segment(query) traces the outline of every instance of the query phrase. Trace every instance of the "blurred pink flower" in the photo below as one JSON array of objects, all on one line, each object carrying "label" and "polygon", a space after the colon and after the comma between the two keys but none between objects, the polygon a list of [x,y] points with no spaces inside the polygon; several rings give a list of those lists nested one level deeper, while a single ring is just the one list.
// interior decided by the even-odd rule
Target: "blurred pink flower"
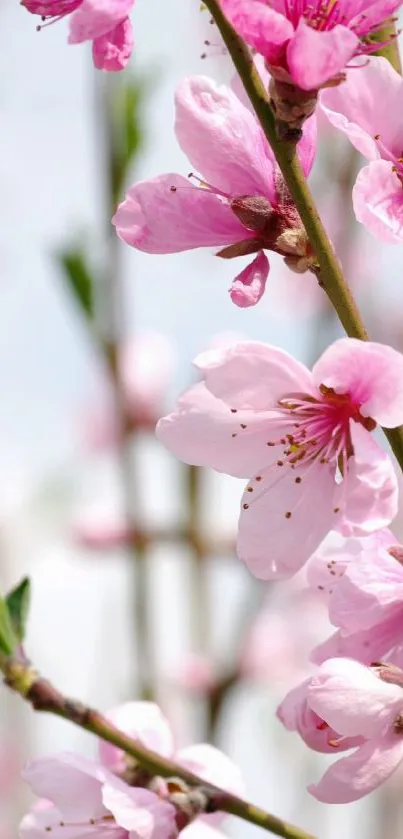
[{"label": "blurred pink flower", "polygon": [[132,540],[133,535],[123,515],[114,514],[110,507],[105,505],[104,507],[92,508],[86,510],[82,510],[73,522],[71,536],[75,543],[91,550],[108,550],[130,544]]},{"label": "blurred pink flower", "polygon": [[171,839],[177,835],[175,819],[175,809],[169,802],[161,800],[158,796],[146,789],[130,786],[96,763],[74,754],[62,753],[55,756],[36,760],[29,763],[23,773],[23,777],[29,784],[35,794],[49,802],[50,806],[35,807],[23,818],[19,831],[20,839],[40,839],[46,832],[51,832],[54,839],[82,839],[83,835],[97,839]]},{"label": "blurred pink flower", "polygon": [[403,131],[396,122],[396,114],[400,113],[403,103],[403,80],[384,57],[373,57],[369,58],[359,72],[355,69],[347,70],[347,79],[342,88],[329,90],[322,93],[320,103],[330,122],[347,135],[353,145],[371,162],[360,171],[353,190],[353,204],[356,217],[363,224],[378,238],[387,243],[403,243],[403,165],[402,161],[403,141]]},{"label": "blurred pink flower", "polygon": [[133,36],[131,22],[128,16],[134,4],[134,0],[22,0],[22,5],[30,12],[41,16],[44,25],[55,22],[66,16],[71,15],[69,22],[69,43],[76,44],[89,40],[93,42],[93,57],[94,65],[99,69],[110,71],[118,71],[124,69],[131,55],[133,47]]},{"label": "blurred pink flower", "polygon": [[189,653],[183,656],[173,675],[176,684],[182,688],[190,692],[200,694],[207,694],[215,685],[217,676],[215,663],[210,657],[194,653]]},{"label": "blurred pink flower", "polygon": [[240,343],[228,350],[206,352],[196,359],[196,365],[204,375],[204,381],[187,391],[179,401],[177,411],[160,420],[156,435],[177,457],[190,464],[208,466],[234,476],[251,478],[242,498],[237,548],[238,554],[255,576],[264,579],[291,576],[301,568],[330,530],[335,529],[347,519],[351,529],[360,536],[389,524],[397,512],[397,481],[391,460],[378,446],[370,434],[378,422],[391,428],[403,419],[403,357],[388,346],[342,338],[329,347],[310,371],[279,348],[255,342]]},{"label": "blurred pink flower", "polygon": [[399,8],[402,0],[361,0],[353,3],[349,0],[337,0],[329,4],[316,0],[243,0],[221,0],[221,4],[227,17],[243,39],[265,58],[273,76],[305,90],[315,91],[330,82],[336,83],[342,81],[344,70],[354,56],[371,53],[379,49],[379,42],[370,39],[371,34],[377,32],[383,21]]},{"label": "blurred pink flower", "polygon": [[[176,115],[175,130],[181,148],[202,177],[191,175],[198,183],[194,186],[182,176],[170,173],[132,185],[113,219],[119,237],[129,245],[147,253],[167,254],[202,247],[220,247],[219,256],[228,259],[243,255],[259,254],[236,278],[230,290],[232,300],[242,307],[254,305],[262,296],[270,265],[262,250],[269,249],[278,252],[297,270],[306,270],[311,256],[301,221],[290,198],[270,147],[254,114],[229,87],[218,85],[212,80],[202,75],[182,80],[176,91],[175,101]],[[304,133],[297,149],[305,175],[310,172],[316,148],[316,125],[314,117],[306,122]]]},{"label": "blurred pink flower", "polygon": [[[174,351],[171,343],[163,334],[151,333],[141,333],[123,345],[120,351],[120,371],[126,412],[134,428],[153,428],[164,409],[166,392],[170,383],[174,365]],[[89,449],[97,449],[107,447],[117,442],[119,431],[111,392],[104,394],[97,404],[91,406],[84,420],[85,439]]]},{"label": "blurred pink flower", "polygon": [[319,783],[309,787],[310,792],[321,801],[329,803],[345,803],[357,800],[372,791],[385,781],[403,759],[403,693],[400,678],[398,683],[381,679],[377,668],[369,668],[351,659],[339,658],[326,661],[311,680],[307,689],[307,699],[309,707],[341,735],[341,739],[361,736],[365,741],[353,753],[336,762],[327,770]]}]

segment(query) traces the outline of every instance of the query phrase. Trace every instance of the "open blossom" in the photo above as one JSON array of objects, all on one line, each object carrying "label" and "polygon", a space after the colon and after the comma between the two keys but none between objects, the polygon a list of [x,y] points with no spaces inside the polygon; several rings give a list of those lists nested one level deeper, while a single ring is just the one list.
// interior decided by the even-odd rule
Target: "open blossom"
[{"label": "open blossom", "polygon": [[[227,756],[213,746],[206,744],[196,744],[175,750],[172,732],[166,719],[154,703],[143,701],[136,701],[126,703],[109,712],[106,716],[115,726],[128,735],[137,739],[145,746],[176,762],[209,782],[237,795],[244,794],[244,786],[240,770]],[[128,768],[125,753],[105,741],[99,741],[99,754],[101,762],[111,771],[124,776]],[[203,820],[215,823],[221,819],[221,813],[202,815]]]},{"label": "open blossom", "polygon": [[347,135],[351,143],[371,162],[359,172],[353,191],[353,204],[356,217],[363,224],[378,238],[387,243],[403,243],[403,128],[396,115],[401,113],[403,105],[403,80],[385,58],[373,56],[358,70],[352,69],[347,72],[347,78],[342,88],[325,91],[321,94],[320,103],[330,122]]},{"label": "open blossom", "polygon": [[321,801],[329,803],[346,803],[359,799],[381,785],[398,766],[403,759],[403,699],[402,680],[403,674],[400,670],[395,680],[392,668],[389,673],[387,666],[370,668],[350,659],[340,658],[327,660],[312,679],[307,689],[307,699],[309,707],[340,735],[340,746],[343,747],[343,738],[361,736],[365,740],[353,753],[337,761],[326,772],[318,784],[309,786],[310,792]]},{"label": "open blossom", "polygon": [[224,12],[241,37],[265,58],[273,76],[304,90],[314,92],[330,82],[337,83],[346,67],[354,56],[371,53],[379,49],[379,42],[371,41],[369,36],[380,28],[384,20],[399,8],[401,0],[362,0],[335,0],[331,3],[326,0],[221,0]]},{"label": "open blossom", "polygon": [[130,786],[100,765],[83,757],[68,753],[62,753],[55,756],[31,761],[23,772],[23,777],[29,784],[35,794],[49,803],[32,809],[23,819],[19,829],[20,839],[41,839],[50,832],[54,839],[81,839],[84,835],[90,839],[173,839],[177,834],[175,818],[175,808],[169,802],[162,800],[154,793],[146,789]]},{"label": "open blossom", "polygon": [[[346,567],[341,575],[337,575],[329,599],[329,618],[338,630],[332,637],[317,647],[311,655],[316,664],[334,656],[350,656],[366,664],[386,658],[400,664],[403,660],[402,628],[403,610],[403,546],[398,545],[390,531],[382,531],[383,543],[376,544],[372,539],[350,540],[359,542],[360,550]],[[333,566],[330,559],[330,573]]]},{"label": "open blossom", "polygon": [[370,435],[377,423],[393,428],[403,420],[403,357],[389,346],[342,338],[328,348],[310,371],[281,349],[256,342],[239,343],[227,350],[206,352],[197,358],[196,363],[205,380],[187,391],[179,401],[177,411],[159,421],[156,435],[178,457],[190,464],[208,466],[234,476],[250,478],[242,499],[237,548],[240,556],[256,576],[264,579],[292,575],[305,563],[330,530],[342,526],[348,520],[350,529],[359,535],[365,535],[388,524],[397,513],[397,481],[391,461]]},{"label": "open blossom", "polygon": [[77,44],[90,40],[93,44],[93,63],[99,69],[110,71],[118,71],[124,69],[131,55],[133,47],[133,38],[132,27],[129,15],[135,0],[22,0],[22,4],[30,12],[40,16],[45,25],[55,22],[70,14],[68,40],[70,44]]},{"label": "open blossom", "polygon": [[[199,175],[191,175],[191,181],[178,174],[166,174],[134,184],[118,208],[113,220],[119,237],[135,248],[150,253],[167,254],[202,247],[219,247],[218,255],[228,259],[243,255],[258,254],[236,278],[230,291],[233,302],[242,307],[254,305],[262,297],[270,265],[264,251],[273,250],[281,254],[288,265],[298,272],[307,270],[313,259],[302,223],[287,190],[269,145],[255,116],[234,91],[202,75],[182,80],[176,91],[175,102],[176,115],[175,130],[180,146]],[[307,122],[298,152],[305,175],[309,173],[313,162],[316,142],[316,125],[313,118]]]}]

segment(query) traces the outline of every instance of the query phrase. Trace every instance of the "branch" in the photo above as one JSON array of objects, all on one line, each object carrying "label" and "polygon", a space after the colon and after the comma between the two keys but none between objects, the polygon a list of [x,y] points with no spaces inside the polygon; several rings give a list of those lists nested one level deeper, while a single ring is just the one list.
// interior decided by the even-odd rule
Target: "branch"
[{"label": "branch", "polygon": [[[319,282],[328,296],[348,336],[362,340],[368,340],[368,335],[351,292],[347,284],[332,245],[320,218],[310,190],[301,168],[294,143],[281,141],[276,137],[275,121],[269,98],[259,74],[254,66],[253,57],[243,41],[237,34],[222,12],[218,0],[203,0],[219,30],[222,38],[227,48],[264,133],[273,151],[280,169],[303,223],[311,245],[318,261],[319,267],[317,274]],[[402,470],[403,470],[403,426],[395,429],[383,429],[385,434]]]},{"label": "branch", "polygon": [[116,746],[137,760],[149,774],[165,777],[181,778],[187,785],[201,789],[207,801],[206,813],[219,811],[234,815],[263,829],[287,839],[314,839],[311,835],[263,810],[213,785],[207,784],[203,779],[177,764],[144,747],[140,742],[130,737],[115,727],[97,711],[77,701],[63,696],[53,685],[38,674],[29,663],[12,657],[8,658],[0,652],[0,669],[3,673],[5,683],[30,703],[34,710],[48,712],[69,721],[83,729]]}]

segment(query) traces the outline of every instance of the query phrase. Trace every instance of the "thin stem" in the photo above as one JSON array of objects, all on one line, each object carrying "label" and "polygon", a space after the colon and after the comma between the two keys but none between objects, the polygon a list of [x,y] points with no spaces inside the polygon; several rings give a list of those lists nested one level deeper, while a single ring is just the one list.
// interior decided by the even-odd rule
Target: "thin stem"
[{"label": "thin stem", "polygon": [[377,32],[373,37],[373,40],[383,43],[386,42],[375,54],[385,57],[396,71],[401,75],[402,73],[402,67],[397,36],[396,26],[395,22],[385,23],[384,27]]},{"label": "thin stem", "polygon": [[238,817],[286,839],[314,839],[311,835],[214,785],[208,784],[200,777],[173,762],[146,748],[138,741],[133,739],[115,727],[97,711],[63,695],[49,682],[38,675],[28,662],[6,657],[0,652],[0,668],[4,675],[6,684],[30,703],[34,710],[48,712],[65,719],[119,748],[137,760],[143,768],[153,775],[180,778],[191,787],[200,788],[206,796],[207,812],[223,811]]},{"label": "thin stem", "polygon": [[[217,26],[227,48],[264,133],[271,147],[303,223],[311,245],[318,261],[318,281],[328,296],[348,336],[362,340],[368,340],[368,335],[351,292],[346,282],[340,265],[319,215],[298,159],[294,144],[278,140],[276,135],[275,122],[268,95],[254,64],[252,56],[243,41],[236,33],[221,10],[218,0],[203,0]],[[402,470],[403,470],[403,427],[393,429],[383,429],[387,438]]]},{"label": "thin stem", "polygon": [[121,151],[122,136],[121,127],[116,117],[116,95],[121,81],[108,75],[100,80],[99,109],[103,132],[107,173],[106,219],[107,263],[100,299],[102,310],[100,314],[100,325],[101,343],[111,379],[118,432],[117,442],[123,492],[124,513],[130,534],[128,549],[134,586],[134,593],[132,606],[134,626],[134,643],[136,654],[137,678],[137,694],[146,700],[152,698],[153,692],[154,661],[149,612],[149,577],[147,565],[147,541],[141,538],[141,529],[138,525],[136,509],[138,503],[140,482],[138,473],[137,456],[138,439],[128,413],[126,396],[121,374],[120,353],[125,331],[124,314],[124,285],[122,276],[120,243],[111,224],[111,218],[115,210],[120,172],[117,165]]}]

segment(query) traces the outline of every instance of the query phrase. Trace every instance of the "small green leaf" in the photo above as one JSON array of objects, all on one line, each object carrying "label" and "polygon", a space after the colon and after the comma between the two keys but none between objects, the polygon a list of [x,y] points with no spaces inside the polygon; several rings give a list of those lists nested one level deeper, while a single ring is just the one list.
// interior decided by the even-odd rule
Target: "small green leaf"
[{"label": "small green leaf", "polygon": [[76,300],[87,317],[91,318],[93,314],[93,308],[94,302],[93,297],[94,283],[85,253],[81,248],[72,248],[58,253],[58,258],[70,288]]},{"label": "small green leaf", "polygon": [[18,639],[14,631],[13,626],[8,609],[6,601],[0,596],[0,651],[9,656],[13,653],[18,644]]},{"label": "small green leaf", "polygon": [[6,597],[5,601],[8,611],[11,624],[15,635],[19,642],[24,641],[26,625],[29,612],[31,595],[30,580],[26,576]]}]

